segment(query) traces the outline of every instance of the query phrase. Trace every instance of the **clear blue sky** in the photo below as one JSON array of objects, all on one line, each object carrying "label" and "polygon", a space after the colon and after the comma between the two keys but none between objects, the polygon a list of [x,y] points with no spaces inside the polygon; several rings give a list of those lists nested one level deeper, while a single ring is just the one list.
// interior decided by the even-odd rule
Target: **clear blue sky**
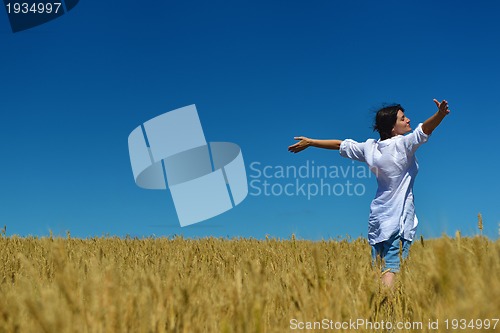
[{"label": "clear blue sky", "polygon": [[[340,157],[337,151],[310,149],[294,156],[286,150],[296,135],[364,141],[377,135],[371,129],[373,109],[385,102],[401,102],[414,127],[436,111],[432,98],[449,100],[451,113],[417,154],[421,168],[414,189],[417,214],[420,221],[418,236],[435,237],[460,230],[467,236],[477,233],[477,213],[483,214],[486,235],[497,239],[500,219],[498,164],[500,160],[497,137],[500,82],[500,4],[493,1],[460,2],[454,1],[190,1],[125,1],[119,2],[82,0],[72,11],[49,23],[15,34],[11,32],[6,13],[0,9],[1,147],[2,153],[0,223],[10,235],[64,235],[67,229],[76,237],[111,235],[205,237],[290,237],[291,233],[306,239],[366,236],[370,201],[376,192],[376,179],[353,176],[325,179],[339,193],[348,180],[364,195],[317,195],[308,199],[305,195],[257,195],[254,187],[243,203],[224,214],[192,226],[181,229],[169,191],[140,190],[134,183],[128,154],[127,139],[130,132],[141,123],[167,111],[195,103],[208,141],[232,141],[241,147],[249,179],[266,180],[254,169],[316,165],[347,171],[363,166]],[[276,188],[296,182],[295,178],[277,178],[275,174],[268,182]],[[321,180],[299,178],[300,183],[317,185]]]}]

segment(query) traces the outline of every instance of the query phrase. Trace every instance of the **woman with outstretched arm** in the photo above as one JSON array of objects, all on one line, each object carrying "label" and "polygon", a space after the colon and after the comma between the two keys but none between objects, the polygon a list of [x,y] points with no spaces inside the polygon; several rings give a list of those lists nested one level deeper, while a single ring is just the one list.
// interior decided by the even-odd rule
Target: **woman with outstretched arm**
[{"label": "woman with outstretched arm", "polygon": [[450,111],[446,100],[441,101],[433,100],[439,110],[424,122],[420,124],[412,131],[409,118],[407,118],[401,105],[395,104],[384,107],[377,111],[373,128],[379,132],[380,136],[379,140],[370,139],[365,142],[357,142],[351,139],[339,140],[319,140],[301,136],[293,138],[299,141],[287,148],[291,152],[296,153],[310,147],[339,150],[341,156],[366,163],[376,176],[378,184],[378,189],[370,207],[368,234],[368,240],[372,248],[372,258],[374,264],[379,255],[384,264],[382,271],[382,282],[386,285],[392,287],[395,279],[395,273],[399,272],[400,267],[399,250],[401,244],[403,260],[408,256],[410,246],[415,234],[418,222],[415,212],[413,196],[413,184],[418,171],[418,165],[415,158],[415,153],[419,146],[426,142],[431,134]]}]

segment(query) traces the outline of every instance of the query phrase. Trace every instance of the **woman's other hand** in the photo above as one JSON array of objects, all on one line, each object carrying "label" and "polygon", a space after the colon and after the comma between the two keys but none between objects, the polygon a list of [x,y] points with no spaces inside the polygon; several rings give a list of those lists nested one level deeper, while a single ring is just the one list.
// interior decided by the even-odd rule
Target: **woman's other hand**
[{"label": "woman's other hand", "polygon": [[307,148],[311,145],[311,139],[310,139],[306,137],[301,136],[297,137],[294,137],[295,140],[299,140],[300,141],[288,147],[288,151],[295,153],[297,153]]}]

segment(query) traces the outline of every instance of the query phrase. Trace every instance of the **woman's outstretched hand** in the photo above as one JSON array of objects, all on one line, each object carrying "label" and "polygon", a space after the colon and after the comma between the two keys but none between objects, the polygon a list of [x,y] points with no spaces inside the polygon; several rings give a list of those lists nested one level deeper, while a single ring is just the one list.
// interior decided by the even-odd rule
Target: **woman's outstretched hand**
[{"label": "woman's outstretched hand", "polygon": [[437,100],[435,99],[433,100],[438,108],[438,111],[443,112],[447,115],[448,113],[449,115],[450,111],[448,107],[448,102],[445,100],[444,99],[441,103]]},{"label": "woman's outstretched hand", "polygon": [[438,111],[425,121],[422,125],[422,130],[425,134],[430,135],[447,115],[451,112],[450,111],[448,107],[448,103],[445,99],[441,102],[437,101],[439,100],[433,99],[434,102],[438,108]]},{"label": "woman's outstretched hand", "polygon": [[295,140],[299,140],[300,141],[288,147],[288,151],[295,153],[299,152],[307,148],[311,145],[311,139],[310,139],[306,137],[301,136],[297,137],[294,137]]}]

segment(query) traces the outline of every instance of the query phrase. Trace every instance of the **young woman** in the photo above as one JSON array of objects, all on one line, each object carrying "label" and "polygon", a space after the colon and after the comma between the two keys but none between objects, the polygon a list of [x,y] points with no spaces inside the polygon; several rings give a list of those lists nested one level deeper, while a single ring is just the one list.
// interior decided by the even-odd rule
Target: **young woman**
[{"label": "young woman", "polygon": [[413,196],[413,184],[419,168],[414,154],[419,146],[427,141],[429,136],[450,111],[446,99],[441,102],[434,99],[438,111],[423,123],[419,124],[413,132],[410,126],[410,119],[406,117],[403,107],[398,104],[391,105],[378,110],[375,119],[374,129],[380,133],[380,140],[371,139],[360,143],[350,139],[342,140],[320,140],[303,137],[294,137],[298,142],[288,147],[289,152],[297,153],[309,147],[339,150],[341,156],[366,163],[376,176],[378,184],[377,192],[370,206],[368,237],[369,242],[372,247],[372,257],[374,264],[378,255],[384,262],[382,281],[386,286],[393,286],[395,278],[395,273],[399,272],[400,266],[399,250],[401,244],[403,260],[408,256],[409,248],[414,237],[418,221],[415,212]]}]

